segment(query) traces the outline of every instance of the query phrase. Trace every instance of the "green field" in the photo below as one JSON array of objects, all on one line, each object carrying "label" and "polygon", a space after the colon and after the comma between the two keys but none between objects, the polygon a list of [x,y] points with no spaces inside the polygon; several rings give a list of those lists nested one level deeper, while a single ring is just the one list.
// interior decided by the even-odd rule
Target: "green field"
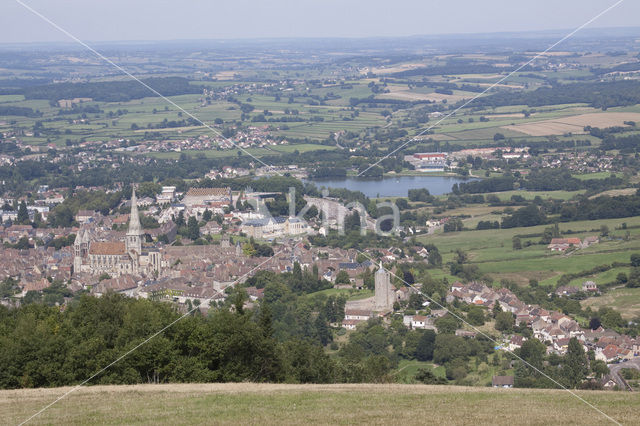
[{"label": "green field", "polygon": [[[565,237],[578,237],[582,239],[587,236],[598,235],[600,227],[604,225],[609,226],[611,239],[603,239],[600,243],[584,249],[577,250],[569,255],[549,252],[544,244],[539,244],[540,236],[527,236],[542,233],[549,225],[521,228],[502,229],[497,232],[493,230],[467,231],[437,234],[417,237],[422,242],[435,244],[442,255],[444,264],[453,260],[456,250],[461,249],[468,254],[470,264],[476,265],[482,273],[489,275],[496,281],[505,278],[524,285],[532,278],[537,279],[542,285],[554,285],[562,274],[579,272],[591,269],[596,266],[616,262],[629,262],[630,253],[640,252],[640,228],[634,228],[640,224],[640,216],[631,218],[559,223],[560,232],[573,231]],[[613,281],[618,272],[629,272],[619,267],[614,274],[609,271],[598,276],[575,280],[571,283],[579,286],[584,280],[593,279],[600,284]],[[522,250],[513,250],[512,238],[519,235],[523,246]],[[621,230],[622,223],[627,223],[629,230]],[[444,266],[444,274],[448,275],[448,267]],[[626,232],[629,232],[629,240],[625,240]],[[526,247],[528,241],[531,245]]]},{"label": "green field", "polygon": [[[30,424],[295,424],[454,424],[466,425],[487,424],[531,424],[542,425],[553,424],[602,425],[613,421],[568,392],[560,390],[538,390],[475,388],[447,386],[401,385],[278,385],[242,383],[233,384],[138,385],[134,386],[101,386],[82,388],[61,400],[32,420]],[[69,389],[68,388],[0,391],[0,416],[6,424],[17,424],[35,414]],[[578,395],[621,424],[634,424],[637,420],[637,408],[640,403],[640,396],[636,393],[620,392],[577,391]]]}]

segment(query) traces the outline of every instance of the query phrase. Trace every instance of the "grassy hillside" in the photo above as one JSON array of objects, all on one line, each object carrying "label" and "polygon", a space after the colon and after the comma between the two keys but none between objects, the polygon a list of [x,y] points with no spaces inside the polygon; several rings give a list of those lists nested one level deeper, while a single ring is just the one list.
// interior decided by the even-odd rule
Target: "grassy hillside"
[{"label": "grassy hillside", "polygon": [[[308,423],[333,424],[337,423],[360,424],[607,424],[607,419],[565,391],[477,388],[445,386],[379,385],[259,385],[246,384],[218,384],[99,386],[83,388],[71,394],[34,419],[31,424],[245,424],[303,424]],[[0,391],[0,416],[5,424],[18,424],[66,392],[68,388]],[[640,396],[634,393],[612,392],[583,392],[579,395],[620,422],[630,424],[637,421],[637,408],[640,403]]]}]

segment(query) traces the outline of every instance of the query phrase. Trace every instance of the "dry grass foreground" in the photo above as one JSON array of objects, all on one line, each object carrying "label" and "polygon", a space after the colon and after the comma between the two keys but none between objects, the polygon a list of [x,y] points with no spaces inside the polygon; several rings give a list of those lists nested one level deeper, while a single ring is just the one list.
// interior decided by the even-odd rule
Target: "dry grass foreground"
[{"label": "dry grass foreground", "polygon": [[[454,424],[466,425],[487,424],[531,424],[538,425],[561,424],[607,424],[608,420],[566,391],[551,390],[500,389],[445,386],[359,384],[355,385],[286,385],[241,383],[237,384],[201,384],[102,386],[82,387],[32,420],[30,424],[307,424]],[[0,391],[0,418],[3,424],[19,424],[70,389],[65,388]],[[637,424],[640,405],[640,393],[580,391],[579,395],[623,424]]]}]

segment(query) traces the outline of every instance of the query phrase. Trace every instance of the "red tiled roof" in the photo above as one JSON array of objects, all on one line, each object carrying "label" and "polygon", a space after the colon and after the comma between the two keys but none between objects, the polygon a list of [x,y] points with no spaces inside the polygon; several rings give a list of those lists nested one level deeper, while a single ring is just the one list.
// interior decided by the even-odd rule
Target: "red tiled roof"
[{"label": "red tiled roof", "polygon": [[124,255],[126,252],[126,247],[124,242],[118,241],[120,242],[92,242],[90,245],[89,253],[97,255]]}]

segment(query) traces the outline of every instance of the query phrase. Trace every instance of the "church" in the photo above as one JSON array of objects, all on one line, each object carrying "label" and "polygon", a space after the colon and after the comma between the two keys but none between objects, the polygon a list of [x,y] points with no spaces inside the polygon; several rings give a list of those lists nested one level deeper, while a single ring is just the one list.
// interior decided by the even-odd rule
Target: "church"
[{"label": "church", "polygon": [[74,244],[74,274],[83,273],[88,273],[96,275],[107,274],[113,277],[125,274],[142,275],[158,275],[161,270],[161,253],[156,249],[143,249],[141,240],[144,236],[140,222],[136,196],[134,187],[132,194],[130,218],[128,230],[124,241],[94,241],[89,230],[81,229],[76,237]]}]

